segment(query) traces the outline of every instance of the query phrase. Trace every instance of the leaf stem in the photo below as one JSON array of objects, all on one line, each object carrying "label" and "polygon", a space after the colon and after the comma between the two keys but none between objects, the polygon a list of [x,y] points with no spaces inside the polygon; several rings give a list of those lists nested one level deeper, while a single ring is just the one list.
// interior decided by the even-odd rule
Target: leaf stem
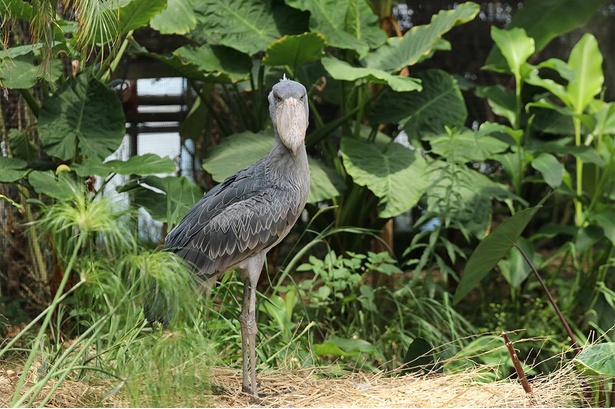
[{"label": "leaf stem", "polygon": [[361,121],[363,117],[364,107],[365,105],[363,101],[364,99],[364,90],[363,86],[357,87],[356,96],[357,105],[359,108],[355,120],[354,139],[358,139],[360,135],[361,125]]},{"label": "leaf stem", "polygon": [[[520,130],[521,118],[520,120],[521,115],[522,97],[521,98],[522,86],[522,79],[520,75],[515,75],[515,96],[516,100],[515,107],[515,121],[512,127],[516,130]],[[523,178],[523,151],[522,144],[523,134],[517,139],[517,165],[518,169],[517,176],[516,180],[514,181],[515,185],[516,194],[521,196],[521,181]]]},{"label": "leaf stem", "polygon": [[134,30],[130,30],[127,34],[122,43],[122,44],[115,57],[111,63],[108,69],[100,70],[105,73],[101,76],[101,81],[105,82],[108,81],[111,75],[117,68],[122,59],[125,52],[132,37]]},{"label": "leaf stem", "polygon": [[582,351],[578,344],[575,337],[573,332],[566,319],[563,315],[551,293],[543,280],[535,267],[528,257],[522,249],[517,243],[512,244],[521,254],[532,270],[535,276],[539,282],[548,299],[550,303],[554,309],[570,339],[572,342],[572,348],[578,353]]},{"label": "leaf stem", "polygon": [[38,102],[34,97],[30,91],[29,89],[19,89],[20,93],[26,102],[26,103],[34,115],[37,117],[39,116],[40,108],[40,106]]},{"label": "leaf stem", "polygon": [[[583,160],[577,155],[575,155],[576,165],[576,195],[574,199],[575,215],[575,222],[577,227],[582,227],[584,220],[581,198],[583,194]],[[574,115],[573,120],[575,136],[575,147],[581,147],[581,126],[580,119]]]}]

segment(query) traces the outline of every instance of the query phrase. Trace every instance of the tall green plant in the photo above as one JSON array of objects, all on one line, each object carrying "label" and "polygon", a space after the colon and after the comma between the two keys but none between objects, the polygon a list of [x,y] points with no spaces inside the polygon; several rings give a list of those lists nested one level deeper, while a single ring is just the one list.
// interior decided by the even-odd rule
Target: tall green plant
[{"label": "tall green plant", "polygon": [[[127,382],[137,382],[132,377],[156,381],[148,371],[138,365],[131,367],[133,372],[120,363],[129,361],[138,343],[149,342],[156,348],[164,348],[164,337],[149,337],[147,342],[142,339],[148,333],[143,309],[156,299],[158,311],[164,312],[170,323],[186,322],[195,328],[198,302],[198,288],[191,273],[173,253],[149,252],[138,245],[133,227],[138,213],[120,208],[106,197],[101,197],[89,192],[85,185],[74,181],[64,173],[59,179],[67,190],[64,198],[42,208],[42,217],[33,224],[48,238],[57,257],[56,266],[61,276],[50,306],[0,349],[0,358],[15,357],[18,349],[28,351],[23,370],[15,389],[12,404],[16,406],[45,405],[65,379],[77,379],[90,372],[100,372]],[[145,366],[155,361],[169,363],[173,360],[157,356],[140,357]],[[26,380],[38,364],[39,379],[31,386],[26,386]],[[192,355],[190,348],[178,346],[177,353]],[[198,353],[204,360],[210,358],[205,349]],[[186,329],[188,333],[178,337],[194,337],[192,330]],[[63,342],[64,337],[74,338],[74,342],[67,344]],[[33,340],[25,344],[26,336],[34,334]],[[198,333],[202,343],[208,342]]]},{"label": "tall green plant", "polygon": [[[74,185],[89,180],[92,190],[96,187],[95,178],[102,180],[101,193],[106,184],[118,174],[135,176],[162,172],[173,173],[176,165],[168,158],[146,155],[126,161],[102,162],[119,148],[125,134],[125,117],[122,105],[109,80],[126,52],[133,30],[144,26],[166,7],[166,1],[147,2],[136,0],[128,3],[106,2],[77,2],[59,13],[48,1],[40,2],[41,8],[19,0],[2,2],[3,30],[10,29],[11,36],[2,42],[0,53],[0,86],[20,95],[22,103],[30,109],[23,114],[26,121],[20,129],[8,129],[2,121],[2,142],[4,155],[0,159],[0,183],[12,184],[18,193],[10,199],[24,210],[20,215],[17,207],[12,209],[15,218],[33,226],[25,231],[30,253],[31,291],[39,296],[43,305],[49,301],[50,294],[47,285],[55,280],[51,273],[55,257],[70,257],[70,249],[49,249],[36,223],[38,210],[31,203],[39,200],[46,204],[59,200],[75,200]],[[186,207],[176,206],[177,202],[191,206],[202,193],[182,179],[170,178],[155,192],[150,189],[138,198],[156,204],[155,217],[165,220],[180,217],[172,211],[185,212]],[[59,224],[53,234],[76,234]],[[74,212],[83,212],[84,203],[75,203]],[[72,61],[71,69],[64,70],[63,65],[67,58]],[[93,202],[94,208],[107,206],[101,202]],[[118,231],[117,241],[128,236]],[[56,220],[65,220],[62,214]]]},{"label": "tall green plant", "polygon": [[[604,78],[601,65],[603,60],[596,39],[590,34],[585,34],[573,48],[567,61],[552,59],[533,65],[527,61],[535,52],[534,40],[521,28],[506,30],[492,28],[492,37],[507,63],[506,72],[513,74],[515,81],[514,93],[499,86],[484,87],[478,90],[478,94],[486,97],[494,112],[507,119],[512,127],[504,127],[506,134],[502,139],[510,143],[512,152],[497,156],[504,170],[511,177],[516,193],[526,191],[531,184],[541,183],[555,190],[556,197],[573,199],[574,228],[570,229],[565,221],[554,220],[544,230],[545,234],[563,236],[567,242],[556,252],[564,256],[555,271],[562,271],[568,259],[577,267],[575,280],[571,289],[573,295],[563,307],[568,312],[577,305],[591,308],[597,302],[605,302],[596,292],[597,284],[604,281],[613,255],[614,233],[612,218],[615,212],[612,202],[615,163],[614,128],[608,124],[615,120],[612,103],[603,101],[600,93]],[[531,271],[524,267],[524,274],[506,277],[515,290]],[[513,257],[499,266],[508,270],[515,263]],[[547,133],[555,133],[549,142],[544,139]],[[526,89],[541,90],[533,93],[524,92]],[[489,64],[486,69],[501,70]],[[534,172],[541,176],[535,178],[529,176]]]}]

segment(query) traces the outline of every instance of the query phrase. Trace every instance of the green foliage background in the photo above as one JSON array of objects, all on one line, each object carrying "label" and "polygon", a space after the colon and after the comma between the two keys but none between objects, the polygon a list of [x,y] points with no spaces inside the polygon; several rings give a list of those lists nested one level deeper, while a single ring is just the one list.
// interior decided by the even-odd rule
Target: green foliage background
[{"label": "green foliage background", "polygon": [[[529,0],[512,15],[497,2],[446,4],[432,1],[420,8],[388,1],[345,0],[229,1],[151,0],[73,2],[7,0],[1,3],[0,87],[9,98],[1,100],[0,208],[3,222],[0,237],[0,334],[21,322],[30,323],[17,337],[0,342],[0,359],[21,361],[27,369],[43,358],[51,367],[35,386],[20,396],[28,371],[24,370],[11,405],[45,405],[34,399],[50,379],[82,378],[90,369],[112,377],[134,402],[167,405],[165,392],[186,387],[186,405],[205,404],[189,393],[203,379],[216,351],[227,366],[240,357],[238,316],[241,287],[232,274],[224,275],[211,300],[200,299],[198,287],[175,259],[139,234],[139,211],[146,211],[168,230],[210,187],[267,153],[272,133],[265,99],[272,85],[285,74],[308,87],[311,119],[306,139],[313,183],[305,216],[271,259],[261,290],[258,355],[263,366],[286,365],[290,367],[336,363],[334,368],[391,369],[411,366],[418,352],[432,348],[428,361],[446,362],[435,369],[454,372],[473,362],[500,363],[493,377],[508,376],[512,366],[494,334],[518,330],[528,341],[516,345],[522,358],[539,363],[530,372],[553,370],[555,363],[544,359],[565,350],[576,356],[562,326],[531,273],[530,262],[539,270],[579,343],[601,341],[600,348],[584,350],[576,359],[588,374],[610,377],[615,310],[615,120],[612,29],[605,36],[592,21],[612,17],[613,4],[600,0]],[[173,160],[149,154],[105,162],[120,145],[126,132],[126,108],[117,95],[124,64],[133,58],[146,59],[187,80],[195,100],[180,129],[181,140],[194,142],[196,167],[190,175],[178,175]],[[148,327],[143,308],[151,294],[174,318],[168,333]],[[471,30],[484,34],[483,59],[461,58],[464,34]],[[119,205],[104,189],[118,174],[131,177],[115,189],[130,196],[130,205]],[[176,41],[170,50],[147,49],[147,33]],[[395,223],[398,229],[393,239],[383,234]],[[60,342],[64,337],[76,340],[71,348]],[[164,383],[168,389],[142,387]]]}]

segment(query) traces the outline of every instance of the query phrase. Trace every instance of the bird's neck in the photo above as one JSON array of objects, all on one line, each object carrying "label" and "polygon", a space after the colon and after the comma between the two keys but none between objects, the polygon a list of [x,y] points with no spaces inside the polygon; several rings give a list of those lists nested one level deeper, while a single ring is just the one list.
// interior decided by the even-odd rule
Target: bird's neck
[{"label": "bird's neck", "polygon": [[295,155],[287,148],[277,135],[276,135],[273,147],[268,156],[278,165],[274,168],[281,174],[275,176],[283,179],[294,178],[298,175],[309,174],[308,167],[308,162],[306,150],[304,143],[300,146]]},{"label": "bird's neck", "polygon": [[296,162],[300,165],[303,161],[307,162],[307,156],[306,152],[305,143],[302,144],[297,151],[295,155],[286,147],[276,133],[274,143],[269,155],[278,159],[291,159],[292,162]]}]

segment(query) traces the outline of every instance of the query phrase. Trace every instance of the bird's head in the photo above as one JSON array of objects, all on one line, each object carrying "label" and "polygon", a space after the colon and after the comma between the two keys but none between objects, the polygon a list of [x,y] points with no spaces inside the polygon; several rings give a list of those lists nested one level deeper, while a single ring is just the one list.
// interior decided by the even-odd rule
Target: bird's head
[{"label": "bird's head", "polygon": [[270,108],[270,113],[274,128],[279,138],[289,151],[296,155],[297,151],[304,141],[306,131],[308,126],[309,110],[306,88],[301,84],[295,81],[289,80],[285,78],[274,85],[268,97]]}]

